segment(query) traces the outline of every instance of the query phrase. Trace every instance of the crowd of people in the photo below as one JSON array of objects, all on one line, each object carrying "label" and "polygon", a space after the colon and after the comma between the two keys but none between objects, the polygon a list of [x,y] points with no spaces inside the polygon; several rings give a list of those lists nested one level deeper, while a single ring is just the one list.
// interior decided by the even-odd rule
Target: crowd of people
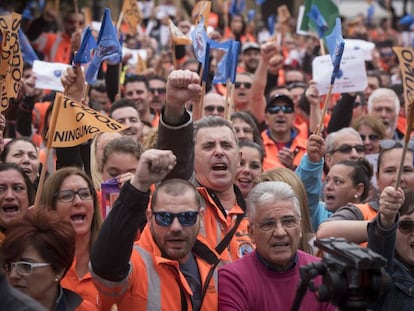
[{"label": "crowd of people", "polygon": [[[391,2],[385,6],[390,16],[380,19],[362,13],[352,18],[342,18],[343,36],[375,43],[369,60],[365,60],[367,86],[354,93],[333,94],[329,99],[327,113],[322,108],[325,101],[312,77],[312,60],[324,52],[315,34],[301,35],[296,33],[296,16],[279,17],[272,36],[259,15],[252,19],[247,13],[213,0],[207,28],[209,37],[219,42],[230,39],[240,41],[239,61],[233,88],[211,83],[221,56],[216,50],[211,56],[207,82],[201,84],[201,68],[190,46],[170,44],[168,20],[172,19],[183,34],[189,35],[194,24],[190,1],[138,1],[143,16],[135,34],[131,34],[126,23],[119,23],[126,51],[119,64],[103,62],[96,82],[86,87],[82,66],[71,62],[81,43],[82,29],[90,22],[86,11],[48,2],[33,18],[23,17],[22,28],[41,60],[72,64],[61,77],[65,95],[90,107],[126,126],[120,133],[98,133],[89,141],[73,147],[54,148],[48,154],[46,144],[56,92],[36,88],[32,64],[25,62],[18,95],[0,117],[0,301],[9,310],[91,311],[136,310],[291,310],[301,278],[300,267],[320,263],[324,255],[313,243],[315,239],[342,238],[383,255],[393,285],[376,299],[368,298],[363,307],[370,310],[407,310],[414,304],[414,141],[408,140],[406,108],[401,75],[392,47],[414,44],[406,40],[410,25],[400,25]],[[310,290],[303,295],[300,310],[339,310],[342,306],[328,299],[322,301]],[[324,279],[318,275],[313,282],[314,288],[323,285]],[[129,51],[141,50],[137,61]],[[39,178],[42,171],[47,174],[44,182]]]}]

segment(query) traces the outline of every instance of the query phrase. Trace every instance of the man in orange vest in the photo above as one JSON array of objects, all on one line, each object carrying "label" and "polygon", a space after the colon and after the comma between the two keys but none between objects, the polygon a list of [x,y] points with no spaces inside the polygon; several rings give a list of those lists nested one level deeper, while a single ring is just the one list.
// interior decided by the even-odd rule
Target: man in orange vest
[{"label": "man in orange vest", "polygon": [[224,263],[235,261],[254,249],[247,230],[247,219],[245,213],[245,204],[242,193],[233,183],[240,160],[240,151],[236,134],[231,123],[221,117],[213,116],[205,117],[197,121],[194,133],[191,115],[185,110],[185,103],[190,100],[199,104],[201,95],[200,77],[195,73],[188,70],[176,70],[171,72],[168,78],[166,104],[161,114],[158,130],[158,137],[157,148],[173,151],[177,158],[177,166],[166,178],[178,177],[184,179],[196,178],[193,183],[199,186],[199,191],[206,203],[204,222],[200,235],[207,239],[211,247],[219,253]]},{"label": "man in orange vest", "polygon": [[[119,310],[169,310],[173,311],[190,310],[217,310],[217,291],[209,273],[218,261],[216,254],[201,240],[197,236],[203,219],[204,211],[201,198],[196,188],[188,181],[177,179],[168,180],[160,184],[152,195],[150,208],[146,209],[150,198],[150,185],[159,183],[175,165],[176,159],[171,151],[152,149],[144,152],[141,156],[134,178],[124,185],[112,210],[104,222],[91,254],[91,267],[94,281],[100,295],[103,310],[108,310],[113,304],[117,304]],[[134,245],[137,231],[141,233],[139,239]],[[144,228],[147,219],[148,225]]]},{"label": "man in orange vest", "polygon": [[70,63],[74,52],[78,49],[81,41],[81,33],[85,23],[85,19],[83,14],[72,11],[68,11],[64,17],[64,31],[56,33],[50,32],[41,34],[31,42],[33,47],[39,52],[44,55],[44,60],[50,62],[56,62],[68,64]]}]

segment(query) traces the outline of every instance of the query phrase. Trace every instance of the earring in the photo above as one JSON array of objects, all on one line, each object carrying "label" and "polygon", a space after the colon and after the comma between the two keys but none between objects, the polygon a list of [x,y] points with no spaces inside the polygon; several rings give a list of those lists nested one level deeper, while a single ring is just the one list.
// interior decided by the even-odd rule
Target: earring
[{"label": "earring", "polygon": [[355,199],[358,199],[358,195],[356,193],[354,196]]},{"label": "earring", "polygon": [[60,282],[58,281],[60,280],[58,276],[57,275],[54,281],[56,282]]}]

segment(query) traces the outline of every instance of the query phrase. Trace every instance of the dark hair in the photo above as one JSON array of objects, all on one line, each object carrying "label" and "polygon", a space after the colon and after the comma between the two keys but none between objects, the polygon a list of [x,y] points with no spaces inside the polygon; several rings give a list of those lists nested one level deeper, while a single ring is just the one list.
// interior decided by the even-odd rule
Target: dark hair
[{"label": "dark hair", "polygon": [[92,195],[94,211],[91,227],[91,240],[90,246],[91,248],[94,241],[95,241],[99,232],[102,222],[102,216],[101,211],[94,186],[92,181],[88,175],[83,171],[76,167],[65,167],[58,170],[47,178],[42,191],[40,199],[40,206],[48,209],[49,210],[56,210],[57,206],[57,198],[55,194],[59,191],[61,186],[65,180],[67,178],[71,176],[80,176],[85,180]]},{"label": "dark hair", "polygon": [[6,162],[6,159],[10,151],[11,146],[17,142],[21,141],[29,143],[34,147],[38,155],[38,150],[37,146],[33,143],[31,139],[27,137],[17,137],[19,138],[14,138],[4,146],[4,149],[2,153],[1,152],[1,157],[0,157],[2,162]]},{"label": "dark hair", "polygon": [[28,210],[16,219],[12,221],[6,232],[6,237],[1,246],[1,253],[2,261],[7,262],[18,260],[27,248],[33,247],[46,262],[51,264],[52,269],[56,273],[64,272],[61,277],[63,277],[72,264],[75,253],[75,232],[71,223],[65,221],[55,212],[48,211],[44,209],[33,208]]},{"label": "dark hair", "polygon": [[351,168],[350,176],[354,186],[356,187],[358,184],[362,183],[364,187],[363,193],[361,195],[361,201],[364,201],[368,197],[371,181],[373,174],[373,167],[367,159],[363,158],[359,158],[357,161],[349,160],[340,161],[334,165],[339,165],[339,164],[347,166]]},{"label": "dark hair", "polygon": [[17,171],[22,177],[24,181],[27,191],[27,196],[29,204],[29,206],[33,204],[34,202],[35,196],[35,192],[33,184],[30,180],[28,176],[26,174],[17,164],[13,163],[8,163],[2,162],[4,163],[0,163],[0,172],[6,171],[13,170]]},{"label": "dark hair", "polygon": [[255,149],[259,152],[260,156],[260,160],[263,165],[264,158],[265,156],[265,152],[263,148],[263,147],[255,142],[249,141],[242,141],[240,142],[239,143],[240,149],[244,147],[247,147]]},{"label": "dark hair", "polygon": [[107,91],[105,80],[97,80],[92,84],[90,86],[89,94],[91,90],[95,90],[101,93],[106,93]]},{"label": "dark hair", "polygon": [[136,109],[135,103],[131,100],[126,98],[122,98],[114,102],[111,107],[109,112],[109,116],[112,117],[112,113],[116,110],[120,108],[129,107]]},{"label": "dark hair", "polygon": [[181,196],[184,192],[188,190],[192,192],[194,196],[195,202],[198,206],[198,207],[202,207],[203,201],[199,193],[193,184],[188,181],[181,179],[176,178],[170,179],[165,181],[158,185],[152,195],[151,202],[151,208],[153,209],[157,202],[157,198],[160,192],[166,193],[172,196]]},{"label": "dark hair", "polygon": [[115,152],[125,153],[133,155],[138,161],[142,153],[142,147],[140,143],[128,136],[123,136],[114,139],[108,142],[104,149],[102,159],[102,163],[101,167],[104,167],[109,157],[109,155]]},{"label": "dark hair", "polygon": [[125,77],[124,84],[123,82],[124,87],[129,83],[139,82],[143,82],[145,85],[146,89],[149,89],[149,86],[147,77],[142,75],[132,74],[127,74]]}]

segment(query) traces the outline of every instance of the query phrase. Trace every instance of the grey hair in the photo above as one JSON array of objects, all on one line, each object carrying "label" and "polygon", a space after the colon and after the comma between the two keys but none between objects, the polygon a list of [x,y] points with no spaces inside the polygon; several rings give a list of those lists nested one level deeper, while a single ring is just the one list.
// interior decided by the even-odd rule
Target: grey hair
[{"label": "grey hair", "polygon": [[231,122],[221,117],[215,116],[207,116],[200,119],[194,123],[194,127],[193,138],[195,139],[196,136],[199,130],[203,128],[224,127],[228,127],[231,131],[233,135],[237,147],[239,147],[239,145],[237,135],[235,131]]},{"label": "grey hair", "polygon": [[248,217],[251,224],[254,221],[256,210],[257,205],[277,201],[290,201],[293,203],[295,212],[297,213],[300,218],[301,215],[300,204],[296,194],[290,185],[284,182],[276,181],[266,181],[258,184],[251,190],[246,200],[247,204],[248,212]]},{"label": "grey hair", "polygon": [[368,113],[371,114],[373,109],[374,101],[375,101],[380,98],[387,97],[388,97],[392,98],[395,108],[395,112],[397,116],[398,116],[400,108],[400,103],[399,99],[397,95],[392,89],[384,88],[379,88],[372,92],[372,93],[369,97],[367,107]]},{"label": "grey hair", "polygon": [[346,127],[336,131],[328,134],[325,141],[326,145],[326,153],[329,153],[333,151],[337,146],[337,138],[342,135],[347,134],[353,135],[360,140],[362,145],[362,141],[359,134],[356,130],[351,127]]}]

